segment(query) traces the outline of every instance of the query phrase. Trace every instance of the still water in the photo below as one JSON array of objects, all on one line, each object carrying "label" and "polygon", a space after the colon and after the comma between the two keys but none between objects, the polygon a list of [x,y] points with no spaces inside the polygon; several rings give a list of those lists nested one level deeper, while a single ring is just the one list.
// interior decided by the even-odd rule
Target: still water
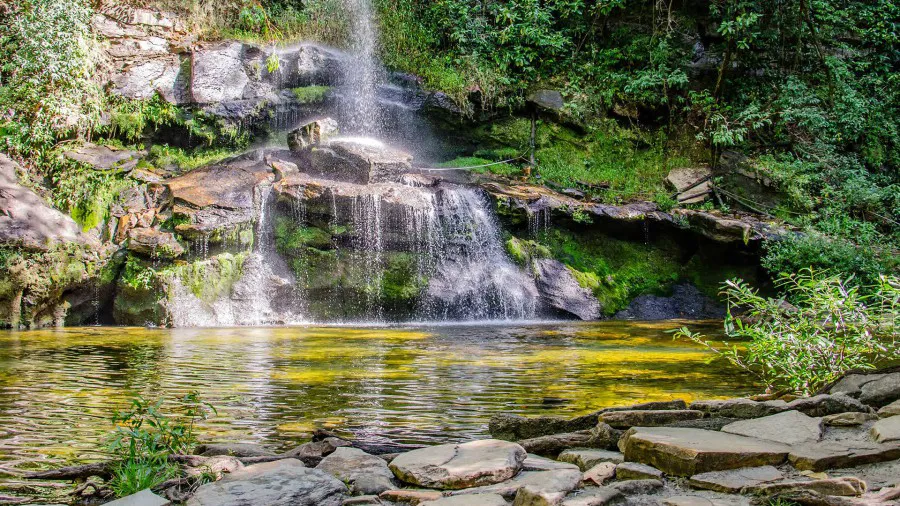
[{"label": "still water", "polygon": [[[387,438],[397,442],[423,444],[487,436],[487,422],[492,413],[578,415],[609,406],[650,400],[720,398],[756,392],[752,380],[693,344],[675,341],[665,332],[681,323],[602,322],[576,323],[379,328],[341,327],[187,329],[99,328],[0,333],[0,475],[102,458],[103,438],[111,430],[110,415],[137,394],[149,399],[174,398],[196,389],[219,413],[200,427],[201,439],[260,443],[286,449],[304,441],[313,429],[320,427],[375,441]],[[713,335],[722,324],[691,324]]]}]

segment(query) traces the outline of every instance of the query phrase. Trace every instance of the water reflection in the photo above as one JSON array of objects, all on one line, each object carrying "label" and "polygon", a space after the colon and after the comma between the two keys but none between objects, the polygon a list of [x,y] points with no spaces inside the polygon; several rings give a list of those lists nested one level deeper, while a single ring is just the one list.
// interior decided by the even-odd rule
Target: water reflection
[{"label": "water reflection", "polygon": [[[174,398],[196,389],[220,411],[200,428],[207,439],[263,443],[283,448],[296,444],[317,427],[341,430],[366,439],[388,438],[411,444],[486,436],[486,422],[493,412],[578,415],[607,406],[650,400],[712,398],[740,395],[754,390],[751,380],[692,344],[674,341],[664,331],[679,324],[606,322],[585,324],[377,328],[329,327],[291,328],[165,329],[96,328],[0,333],[0,470],[16,471],[102,457],[102,437],[109,432],[108,416],[135,395]],[[701,329],[713,335],[718,324]]]}]

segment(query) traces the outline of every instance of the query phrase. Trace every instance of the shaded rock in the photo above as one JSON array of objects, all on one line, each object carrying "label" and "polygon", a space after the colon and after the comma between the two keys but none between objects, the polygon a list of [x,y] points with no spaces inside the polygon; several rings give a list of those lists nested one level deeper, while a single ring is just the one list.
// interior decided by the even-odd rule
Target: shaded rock
[{"label": "shaded rock", "polygon": [[664,483],[662,481],[653,479],[645,479],[643,480],[630,480],[613,483],[607,487],[617,490],[624,495],[646,495],[658,492],[664,487]]},{"label": "shaded rock", "polygon": [[317,176],[348,182],[366,185],[372,183],[398,181],[400,176],[412,170],[412,156],[406,153],[390,147],[378,141],[370,139],[338,138],[312,148],[309,153],[309,171]]},{"label": "shaded rock", "polygon": [[845,427],[858,426],[870,421],[879,419],[877,415],[871,413],[851,412],[846,413],[841,413],[832,415],[828,415],[822,418],[824,425],[828,426]]},{"label": "shaded rock", "polygon": [[695,410],[702,411],[713,416],[728,418],[736,418],[740,419],[757,418],[779,413],[787,410],[787,402],[780,400],[767,401],[759,402],[742,398],[740,399],[702,401],[697,401],[690,404],[690,409]]},{"label": "shaded rock", "polygon": [[900,486],[900,459],[891,461],[869,464],[847,468],[828,471],[828,477],[836,477],[847,476],[856,477],[866,482],[868,490],[877,490],[885,487]]},{"label": "shaded rock", "polygon": [[245,45],[238,42],[231,42],[216,46],[197,50],[193,54],[191,74],[191,94],[194,102],[205,104],[240,100],[245,98],[245,89],[251,81],[244,67],[245,51]]},{"label": "shaded rock", "polygon": [[782,480],[784,477],[783,473],[773,466],[763,466],[723,471],[714,471],[691,476],[689,483],[691,487],[726,493],[737,493],[746,488]]},{"label": "shaded rock", "polygon": [[288,134],[288,145],[290,150],[296,152],[301,152],[325,141],[338,134],[338,125],[336,121],[330,118],[322,118],[308,123],[299,127]]},{"label": "shaded rock", "polygon": [[495,494],[472,494],[472,495],[452,497],[446,497],[432,501],[418,503],[422,506],[507,506],[507,502],[502,496]]},{"label": "shaded rock", "polygon": [[228,455],[219,455],[206,458],[200,465],[186,468],[184,475],[196,477],[213,475],[217,481],[225,474],[233,473],[245,467],[244,465],[237,457]]},{"label": "shaded rock", "polygon": [[318,465],[324,457],[331,454],[338,448],[351,446],[350,442],[337,438],[327,438],[321,441],[316,441],[305,443],[284,453],[283,456],[300,460],[306,465],[310,467],[314,467]]},{"label": "shaded rock", "polygon": [[725,426],[740,420],[736,418],[725,418],[714,417],[695,420],[689,420],[671,423],[666,426],[674,427],[691,428],[720,431]]},{"label": "shaded rock", "polygon": [[243,443],[206,443],[197,445],[196,454],[209,457],[221,455],[239,457],[237,458],[251,457],[274,456],[276,453],[260,445]]},{"label": "shaded rock", "polygon": [[684,410],[688,408],[687,403],[681,399],[674,399],[676,400],[664,401],[656,401],[631,405],[627,406],[613,407],[603,409],[598,414],[620,411],[647,411],[670,410]]},{"label": "shaded rock", "polygon": [[390,464],[390,469],[402,481],[424,487],[443,489],[454,489],[483,486],[497,483],[510,479],[518,473],[526,457],[526,451],[518,444],[497,440],[483,440],[460,444],[448,444],[414,450],[398,456]]},{"label": "shaded rock", "polygon": [[723,427],[722,432],[758,438],[782,443],[790,445],[820,440],[823,433],[823,426],[822,419],[809,417],[797,411],[789,411],[756,419],[738,421]]},{"label": "shaded rock", "polygon": [[883,378],[886,374],[847,374],[827,389],[827,393],[834,394],[844,394],[851,397],[856,398],[860,396],[863,386],[879,379]]},{"label": "shaded rock", "polygon": [[475,493],[493,493],[498,494],[508,499],[513,499],[521,488],[528,486],[534,490],[548,493],[569,492],[578,488],[582,479],[582,473],[577,470],[555,470],[548,471],[521,472],[512,479],[493,485],[451,492],[451,495],[463,495]]},{"label": "shaded rock", "polygon": [[567,494],[564,492],[551,492],[534,488],[530,486],[526,486],[518,490],[513,502],[513,506],[559,506]]},{"label": "shaded rock", "polygon": [[559,91],[555,90],[540,89],[529,93],[526,99],[529,103],[541,109],[556,112],[558,112],[562,110],[565,104],[562,95]]},{"label": "shaded rock", "polygon": [[151,490],[147,489],[142,491],[113,501],[105,503],[106,505],[117,506],[163,506],[171,504],[169,500],[154,494]]},{"label": "shaded rock", "polygon": [[[605,449],[614,448],[619,436],[619,432],[602,423],[602,427],[591,430],[545,436],[522,440],[518,442],[528,452],[548,456],[555,456],[568,449],[577,448],[594,448]],[[602,428],[609,428],[608,432]]]},{"label": "shaded rock", "polygon": [[559,261],[551,259],[534,259],[531,264],[535,276],[536,284],[540,297],[547,306],[575,316],[584,321],[597,319],[602,315],[600,303],[590,290],[581,286],[567,266]]},{"label": "shaded rock", "polygon": [[729,243],[741,242],[747,244],[752,241],[775,238],[785,235],[787,231],[779,226],[763,222],[749,215],[739,216],[727,215],[717,212],[711,212],[688,209],[676,209],[672,211],[673,215],[686,222],[691,231],[698,233],[716,242]]},{"label": "shaded rock", "polygon": [[614,318],[653,321],[675,319],[719,319],[724,318],[726,311],[724,306],[700,292],[693,284],[681,284],[673,287],[671,296],[667,297],[655,295],[641,295],[634,299],[625,310],[617,312]]},{"label": "shaded rock", "polygon": [[891,403],[885,406],[878,410],[878,416],[885,418],[900,415],[900,400]]},{"label": "shaded rock", "polygon": [[565,469],[579,469],[579,466],[572,463],[565,462],[561,462],[547,458],[532,454],[528,454],[522,466],[522,471],[543,471]]},{"label": "shaded rock", "polygon": [[562,506],[603,506],[614,503],[621,499],[622,495],[620,491],[607,487],[589,487],[582,490],[571,493],[564,500]]},{"label": "shaded rock", "polygon": [[612,451],[596,449],[573,449],[563,451],[558,457],[559,461],[571,463],[577,465],[580,470],[585,471],[602,462],[610,462],[616,464],[620,463],[624,461],[624,457],[621,453]]},{"label": "shaded rock", "polygon": [[812,397],[797,399],[787,404],[785,411],[790,410],[795,410],[812,417],[819,417],[848,412],[871,412],[870,408],[861,402],[848,396],[841,394],[837,394],[831,395],[823,394]]},{"label": "shaded rock", "polygon": [[492,437],[503,440],[514,441],[556,434],[566,433],[590,429],[598,424],[598,414],[588,415],[571,419],[551,416],[531,417],[509,414],[494,414],[489,421],[488,428]]},{"label": "shaded rock", "polygon": [[895,401],[900,400],[900,372],[887,374],[882,377],[870,382],[865,383],[860,389],[859,401],[865,404],[879,408],[887,405]]},{"label": "shaded rock", "polygon": [[97,145],[90,143],[85,143],[72,151],[65,152],[64,156],[69,159],[88,165],[99,171],[117,171],[128,172],[135,168],[138,163],[146,154],[146,152],[115,148]]},{"label": "shaded rock", "polygon": [[814,443],[807,443],[791,447],[788,458],[789,462],[798,470],[822,471],[888,461],[900,458],[900,445],[890,444],[882,444],[854,441],[823,441]]},{"label": "shaded rock", "polygon": [[711,180],[712,172],[709,167],[702,167],[689,167],[672,169],[667,176],[666,180],[678,193],[676,200],[682,204],[689,204],[700,203],[707,199],[712,189],[712,184]]},{"label": "shaded rock", "polygon": [[133,228],[128,233],[128,244],[127,249],[135,253],[152,258],[174,259],[181,256],[185,253],[185,249],[177,240],[172,232],[163,232],[158,229],[152,228]]},{"label": "shaded rock", "polygon": [[229,475],[220,481],[200,486],[194,496],[186,502],[187,506],[252,506],[262,504],[273,506],[341,506],[347,490],[345,485],[323,471],[305,468],[298,459],[284,459],[279,461],[251,466]]},{"label": "shaded rock", "polygon": [[378,494],[396,488],[393,483],[394,476],[384,459],[368,454],[361,450],[349,447],[340,447],[323,459],[316,468],[326,472],[346,483],[354,494],[363,495]]},{"label": "shaded rock", "polygon": [[368,495],[366,496],[361,496],[349,498],[343,501],[342,506],[376,506],[385,504],[378,496],[372,495]]},{"label": "shaded rock", "polygon": [[603,485],[615,477],[617,464],[610,462],[602,462],[585,471],[582,478],[583,481],[593,483],[597,485]]},{"label": "shaded rock", "polygon": [[746,491],[752,493],[767,496],[804,491],[833,496],[858,496],[862,494],[866,491],[866,484],[857,478],[851,477],[841,477],[843,478],[825,479],[806,481],[787,481],[765,484],[749,487]]},{"label": "shaded rock", "polygon": [[79,226],[68,216],[50,207],[44,200],[31,190],[18,183],[17,171],[22,170],[16,163],[4,154],[0,154],[0,246],[21,247],[29,250],[46,251],[52,245],[57,243],[80,242],[84,240]]},{"label": "shaded rock", "polygon": [[709,499],[697,496],[674,496],[666,498],[661,503],[666,506],[717,506],[714,502]]},{"label": "shaded rock", "polygon": [[416,505],[429,501],[435,501],[443,497],[442,492],[430,490],[398,489],[396,490],[389,490],[382,493],[379,497],[386,500],[398,503]]},{"label": "shaded rock", "polygon": [[900,443],[900,417],[890,417],[877,422],[870,428],[870,433],[873,439],[879,443]]},{"label": "shaded rock", "polygon": [[620,480],[663,479],[663,473],[657,469],[653,467],[635,462],[624,462],[616,465],[616,478]]},{"label": "shaded rock", "polygon": [[605,413],[601,415],[601,420],[612,427],[617,429],[628,428],[637,426],[644,427],[651,427],[668,425],[673,423],[690,420],[695,420],[703,418],[705,414],[701,411],[691,410],[639,410],[637,411],[620,411]]},{"label": "shaded rock", "polygon": [[634,428],[625,433],[619,443],[627,461],[633,461],[651,465],[668,474],[679,476],[689,476],[711,471],[768,465],[776,465],[784,462],[788,452],[788,447],[778,443],[742,436],[697,429],[660,427],[662,428]]}]

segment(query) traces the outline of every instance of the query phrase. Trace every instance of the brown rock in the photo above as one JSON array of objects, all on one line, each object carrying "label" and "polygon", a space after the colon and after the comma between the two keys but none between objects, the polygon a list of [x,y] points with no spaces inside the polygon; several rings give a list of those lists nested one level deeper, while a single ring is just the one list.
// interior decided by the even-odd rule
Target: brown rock
[{"label": "brown rock", "polygon": [[900,458],[900,445],[859,442],[824,441],[822,442],[802,444],[791,448],[788,460],[795,468],[802,470],[821,471],[855,466],[865,464],[883,462]]},{"label": "brown rock", "polygon": [[866,492],[866,483],[854,477],[844,477],[842,478],[826,479],[807,481],[789,481],[759,485],[747,488],[746,492],[767,496],[802,491],[813,492],[824,495],[839,496],[858,496]]},{"label": "brown rock", "polygon": [[784,477],[783,473],[773,466],[764,466],[724,471],[714,471],[695,475],[690,478],[689,485],[694,488],[705,489],[725,493],[737,493],[746,488],[782,480]]},{"label": "brown rock", "polygon": [[388,501],[416,506],[427,501],[434,501],[439,499],[443,496],[442,492],[431,490],[405,489],[399,489],[397,490],[391,490],[383,492],[379,497]]},{"label": "brown rock", "polygon": [[663,473],[654,467],[634,462],[624,462],[616,465],[616,479],[621,480],[663,479]]},{"label": "brown rock", "polygon": [[609,462],[604,462],[596,465],[586,471],[583,475],[583,481],[592,483],[598,485],[603,485],[614,478],[616,474],[616,464]]}]

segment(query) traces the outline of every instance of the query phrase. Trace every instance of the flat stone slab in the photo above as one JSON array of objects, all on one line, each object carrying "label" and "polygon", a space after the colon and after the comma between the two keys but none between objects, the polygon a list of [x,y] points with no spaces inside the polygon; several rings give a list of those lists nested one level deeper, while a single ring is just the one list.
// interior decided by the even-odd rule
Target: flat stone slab
[{"label": "flat stone slab", "polygon": [[757,419],[743,420],[722,427],[723,432],[774,441],[790,445],[821,440],[823,432],[823,424],[821,418],[812,418],[795,410],[785,412]]},{"label": "flat stone slab", "polygon": [[603,462],[592,467],[583,474],[583,481],[587,483],[593,483],[597,485],[603,485],[614,478],[616,474],[616,467],[617,465],[611,462]]},{"label": "flat stone slab", "polygon": [[393,483],[394,476],[385,460],[367,453],[359,449],[350,447],[340,447],[323,459],[316,468],[334,476],[350,486],[353,493],[360,495],[378,494],[396,488]]},{"label": "flat stone slab", "polygon": [[151,490],[147,489],[142,491],[104,504],[112,506],[163,506],[171,504],[170,501],[155,494]]},{"label": "flat stone slab", "polygon": [[530,417],[504,413],[492,415],[488,426],[490,433],[494,438],[503,440],[514,441],[558,434],[575,432],[590,429],[597,425],[599,415],[595,414],[570,419],[568,418],[550,416]]},{"label": "flat stone slab", "polygon": [[558,461],[532,454],[528,454],[523,464],[522,469],[524,471],[542,471],[568,469],[571,470],[579,470],[579,466],[573,463],[563,462]]},{"label": "flat stone slab", "polygon": [[604,506],[608,504],[612,504],[622,498],[621,492],[615,489],[607,487],[589,487],[572,493],[566,497],[562,503],[562,506]]},{"label": "flat stone slab", "polygon": [[564,462],[574,464],[582,471],[586,471],[598,464],[604,462],[610,462],[617,464],[624,461],[624,456],[622,453],[605,450],[593,449],[573,449],[564,451],[559,455],[558,460]]},{"label": "flat stone slab", "polygon": [[450,497],[446,497],[436,500],[419,503],[420,506],[508,506],[507,502],[502,496],[495,494],[471,494],[473,495]]},{"label": "flat stone slab", "polygon": [[689,408],[692,410],[698,410],[719,417],[745,419],[762,417],[778,413],[786,410],[787,403],[781,400],[777,400],[761,402],[754,401],[750,399],[738,398],[740,399],[718,400],[712,400],[696,401],[690,404]]},{"label": "flat stone slab", "polygon": [[895,416],[883,419],[877,422],[871,427],[870,432],[871,435],[874,440],[879,443],[900,443],[900,417]]},{"label": "flat stone slab", "polygon": [[665,506],[716,506],[716,503],[709,499],[697,496],[673,496],[665,499],[661,502]]},{"label": "flat stone slab", "polygon": [[523,472],[512,479],[498,484],[450,492],[450,495],[466,495],[476,493],[489,493],[498,494],[508,499],[513,499],[520,489],[527,486],[536,490],[550,493],[559,492],[567,493],[579,488],[582,478],[582,472],[575,470],[557,470],[553,471]]},{"label": "flat stone slab", "polygon": [[391,471],[402,481],[424,487],[442,489],[459,489],[489,485],[506,481],[518,474],[526,457],[526,451],[518,444],[492,439],[458,444],[448,444],[414,450],[397,456],[390,464]]},{"label": "flat stone slab", "polygon": [[861,386],[860,390],[859,401],[865,404],[879,408],[889,404],[900,399],[900,372],[887,374],[882,377]]},{"label": "flat stone slab", "polygon": [[862,425],[870,421],[877,420],[879,416],[871,413],[850,412],[846,413],[842,413],[826,416],[822,418],[824,425],[838,427],[850,427]]},{"label": "flat stone slab", "polygon": [[615,428],[648,427],[665,426],[673,423],[700,419],[704,417],[704,412],[696,410],[635,410],[633,411],[620,411],[605,413],[601,416],[602,421]]},{"label": "flat stone slab", "polygon": [[624,462],[616,466],[616,479],[621,480],[660,479],[663,479],[663,473],[659,470],[651,466],[634,462]]},{"label": "flat stone slab", "polygon": [[433,490],[407,489],[398,489],[383,492],[379,497],[393,503],[412,504],[414,505],[429,501],[435,501],[443,497],[442,492]]},{"label": "flat stone slab", "polygon": [[841,477],[843,478],[825,479],[806,481],[787,481],[760,485],[746,489],[746,492],[768,496],[790,492],[797,492],[801,491],[818,493],[818,494],[830,496],[858,496],[866,492],[866,483],[859,479],[854,477]]},{"label": "flat stone slab", "polygon": [[262,504],[269,506],[341,506],[348,488],[340,481],[323,471],[307,468],[297,459],[285,459],[278,461],[250,466],[228,475],[220,481],[201,485],[186,506],[254,506]]},{"label": "flat stone slab", "polygon": [[548,456],[555,456],[568,449],[581,448],[607,448],[612,446],[616,443],[613,439],[618,437],[613,434],[601,434],[588,430],[578,432],[558,434],[543,436],[522,440],[518,442],[527,452]]},{"label": "flat stone slab", "polygon": [[692,476],[689,481],[690,487],[725,493],[738,493],[743,489],[785,479],[783,473],[773,466],[761,466],[725,471],[715,471]]},{"label": "flat stone slab", "polygon": [[900,459],[900,445],[894,444],[882,444],[854,441],[845,442],[839,441],[822,441],[824,442],[808,443],[791,447],[788,458],[789,462],[796,468],[800,470],[808,470],[817,472],[832,469],[836,469]]},{"label": "flat stone slab", "polygon": [[107,146],[101,146],[89,143],[87,143],[72,151],[65,152],[64,156],[69,159],[75,161],[88,165],[99,171],[120,171],[127,172],[132,170],[146,154],[146,152],[111,148]]},{"label": "flat stone slab", "polygon": [[619,445],[625,456],[626,460],[651,465],[667,474],[678,476],[690,476],[706,472],[767,465],[778,465],[785,461],[790,448],[780,443],[720,432],[697,429],[664,427],[650,428],[641,428],[630,429],[620,440]]},{"label": "flat stone slab", "polygon": [[900,415],[900,400],[891,403],[885,406],[878,410],[878,415],[883,418],[891,417]]},{"label": "flat stone slab", "polygon": [[644,495],[656,493],[664,487],[664,481],[652,479],[645,479],[643,480],[630,480],[613,483],[608,487],[618,491],[625,495]]}]

